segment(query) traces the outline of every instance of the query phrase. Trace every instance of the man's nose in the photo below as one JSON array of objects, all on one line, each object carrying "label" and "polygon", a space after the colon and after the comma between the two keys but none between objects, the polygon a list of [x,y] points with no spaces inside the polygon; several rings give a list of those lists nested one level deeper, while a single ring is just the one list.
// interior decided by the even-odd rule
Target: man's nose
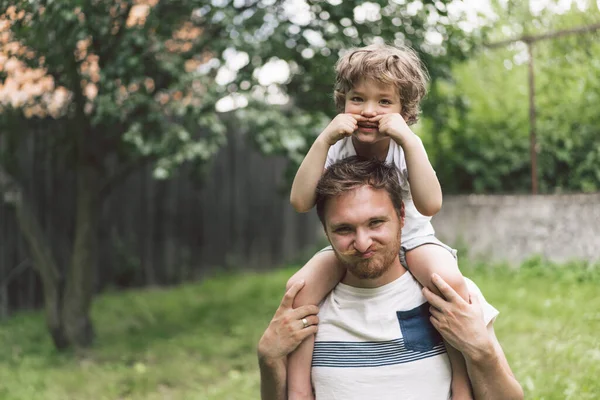
[{"label": "man's nose", "polygon": [[366,232],[358,231],[356,234],[353,246],[359,252],[363,253],[365,252],[371,247],[372,241],[371,237]]}]

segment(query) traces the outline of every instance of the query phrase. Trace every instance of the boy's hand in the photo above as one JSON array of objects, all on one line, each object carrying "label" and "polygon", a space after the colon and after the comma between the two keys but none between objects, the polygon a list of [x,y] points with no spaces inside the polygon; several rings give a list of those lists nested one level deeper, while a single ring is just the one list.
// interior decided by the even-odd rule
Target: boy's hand
[{"label": "boy's hand", "polygon": [[379,132],[390,137],[401,146],[414,134],[407,124],[403,117],[398,113],[391,113],[387,114],[382,114],[368,119],[369,122],[378,122],[379,126],[378,128]]},{"label": "boy's hand", "polygon": [[357,130],[359,121],[367,121],[367,118],[356,114],[343,113],[337,115],[323,131],[320,136],[331,146],[340,140],[353,134],[353,132]]}]

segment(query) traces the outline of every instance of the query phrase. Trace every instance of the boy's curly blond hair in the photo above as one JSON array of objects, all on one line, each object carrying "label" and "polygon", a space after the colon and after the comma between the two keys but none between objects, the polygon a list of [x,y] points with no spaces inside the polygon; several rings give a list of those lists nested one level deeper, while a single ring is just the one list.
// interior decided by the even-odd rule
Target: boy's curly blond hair
[{"label": "boy's curly blond hair", "polygon": [[392,85],[398,90],[401,106],[401,114],[409,125],[417,122],[420,111],[419,105],[426,92],[426,86],[429,78],[426,68],[414,50],[408,47],[398,47],[374,44],[366,47],[350,49],[338,61],[335,66],[336,80],[334,91],[335,104],[339,112],[344,112],[346,94],[357,84],[363,80],[370,79],[386,84]]}]

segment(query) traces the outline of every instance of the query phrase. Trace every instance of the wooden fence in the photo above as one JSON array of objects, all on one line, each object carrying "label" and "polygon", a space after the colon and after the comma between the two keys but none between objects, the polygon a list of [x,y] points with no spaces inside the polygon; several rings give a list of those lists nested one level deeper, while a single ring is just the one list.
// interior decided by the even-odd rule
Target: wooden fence
[{"label": "wooden fence", "polygon": [[[242,130],[228,134],[228,143],[215,158],[203,178],[190,167],[183,167],[175,178],[167,181],[154,180],[149,169],[135,173],[112,194],[102,209],[99,236],[100,255],[95,289],[101,290],[108,286],[121,287],[168,284],[197,279],[224,268],[255,269],[268,268],[297,258],[315,246],[320,238],[318,221],[314,213],[301,215],[294,212],[289,204],[282,180],[286,162],[282,157],[265,157],[257,153]],[[59,264],[64,267],[69,261],[73,235],[74,179],[69,165],[61,158],[60,149],[51,149],[50,133],[58,126],[38,125],[18,146],[16,161],[18,177],[31,201],[51,244]],[[11,208],[0,203],[0,317],[17,309],[38,306],[41,301],[40,285],[30,265],[29,251],[21,236]],[[0,151],[7,148],[0,135]]]}]

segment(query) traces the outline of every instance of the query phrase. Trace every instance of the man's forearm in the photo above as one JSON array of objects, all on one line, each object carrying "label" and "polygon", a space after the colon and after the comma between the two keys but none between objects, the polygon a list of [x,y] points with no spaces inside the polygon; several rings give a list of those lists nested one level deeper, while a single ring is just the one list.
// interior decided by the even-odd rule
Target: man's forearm
[{"label": "man's forearm", "polygon": [[259,357],[259,365],[261,380],[261,400],[287,400],[286,385],[287,376],[286,373],[286,362],[284,359],[278,360],[269,360]]},{"label": "man's forearm", "polygon": [[494,335],[494,337],[487,351],[471,356],[465,355],[465,359],[468,373],[472,386],[475,400],[522,400],[524,396],[520,385],[512,373],[501,348]]}]

